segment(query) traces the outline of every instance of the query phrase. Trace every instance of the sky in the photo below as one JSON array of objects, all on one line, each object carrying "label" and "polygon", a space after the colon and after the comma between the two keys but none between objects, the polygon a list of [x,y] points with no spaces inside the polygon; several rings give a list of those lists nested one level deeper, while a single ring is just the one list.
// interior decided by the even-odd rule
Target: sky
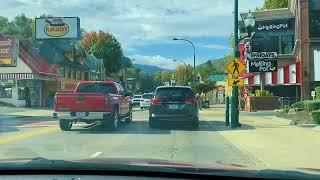
[{"label": "sky", "polygon": [[[188,39],[194,43],[196,50],[196,64],[200,64],[210,59],[222,57],[230,51],[229,46],[229,36],[233,31],[233,0],[10,0],[0,6],[1,15],[11,19],[19,13],[24,13],[29,17],[36,17],[42,14],[49,14],[59,17],[76,16],[80,18],[81,27],[88,31],[95,31],[99,30],[106,31],[113,34],[120,42],[125,56],[134,59],[134,63],[139,64],[154,65],[162,68],[173,69],[179,64],[172,60],[180,60],[193,65],[193,50],[191,45],[183,41],[173,41],[173,37]],[[239,12],[246,12],[262,6],[264,0],[239,0]]]}]

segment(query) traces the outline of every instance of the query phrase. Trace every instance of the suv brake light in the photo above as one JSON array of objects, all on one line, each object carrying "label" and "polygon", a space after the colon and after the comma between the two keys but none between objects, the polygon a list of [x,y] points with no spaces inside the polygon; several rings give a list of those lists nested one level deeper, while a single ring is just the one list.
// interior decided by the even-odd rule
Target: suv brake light
[{"label": "suv brake light", "polygon": [[159,104],[163,103],[163,100],[158,98],[152,98],[151,100],[152,104]]},{"label": "suv brake light", "polygon": [[185,103],[188,104],[197,104],[197,99],[189,99],[185,100]]}]

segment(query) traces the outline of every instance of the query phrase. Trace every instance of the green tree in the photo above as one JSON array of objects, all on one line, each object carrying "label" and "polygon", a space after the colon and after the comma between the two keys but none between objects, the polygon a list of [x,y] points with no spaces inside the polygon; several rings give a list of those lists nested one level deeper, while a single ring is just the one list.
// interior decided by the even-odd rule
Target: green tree
[{"label": "green tree", "polygon": [[193,84],[192,88],[193,88],[195,92],[200,93],[206,93],[212,90],[216,87],[215,84],[215,82],[206,80],[205,79],[204,83],[197,83]]},{"label": "green tree", "polygon": [[91,32],[85,33],[83,39],[81,40],[81,44],[89,53],[93,53],[97,58],[102,59],[104,60],[104,64],[106,68],[106,74],[109,75],[117,72],[121,69],[123,54],[121,46],[117,39],[111,34],[106,32],[101,31],[95,32],[97,31],[93,31]]},{"label": "green tree", "polygon": [[257,10],[269,10],[273,9],[286,8],[288,7],[288,0],[265,0],[262,8]]},{"label": "green tree", "polygon": [[191,65],[186,65],[188,66],[183,65],[179,65],[176,69],[174,73],[175,80],[181,84],[183,85],[187,85],[189,83],[187,82],[192,82],[193,74],[193,69]]},{"label": "green tree", "polygon": [[31,41],[32,39],[34,24],[34,20],[25,16],[25,14],[23,14],[16,16],[12,21],[8,21],[8,18],[1,16],[0,17],[0,34],[13,35],[17,37],[18,39],[23,40],[27,40]]}]

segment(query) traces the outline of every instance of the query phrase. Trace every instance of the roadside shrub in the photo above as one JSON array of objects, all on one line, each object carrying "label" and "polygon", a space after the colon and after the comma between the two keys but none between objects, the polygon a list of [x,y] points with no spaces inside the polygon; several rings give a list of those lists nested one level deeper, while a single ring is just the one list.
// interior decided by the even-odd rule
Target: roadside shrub
[{"label": "roadside shrub", "polygon": [[312,111],[311,114],[312,118],[315,123],[320,124],[320,110],[315,110],[317,111]]},{"label": "roadside shrub", "polygon": [[315,88],[316,95],[316,99],[320,99],[320,86],[319,86]]},{"label": "roadside shrub", "polygon": [[312,111],[319,110],[320,108],[320,100],[306,100],[308,101],[304,101],[304,106],[306,111],[310,112]]},{"label": "roadside shrub", "polygon": [[297,102],[291,105],[291,108],[294,108],[305,109],[304,102],[305,101],[299,101],[301,102]]}]

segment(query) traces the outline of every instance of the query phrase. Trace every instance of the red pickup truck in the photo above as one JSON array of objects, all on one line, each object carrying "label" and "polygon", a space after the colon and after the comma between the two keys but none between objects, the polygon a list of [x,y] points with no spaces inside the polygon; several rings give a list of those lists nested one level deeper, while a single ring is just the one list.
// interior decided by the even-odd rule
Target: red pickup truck
[{"label": "red pickup truck", "polygon": [[54,115],[59,119],[59,123],[61,130],[67,131],[72,128],[73,123],[80,122],[85,122],[89,124],[95,122],[100,121],[102,125],[109,127],[112,129],[117,129],[121,120],[125,120],[126,123],[130,123],[132,120],[132,110],[130,98],[128,94],[127,95],[125,91],[121,84],[111,81],[83,81],[79,82],[74,92],[58,92],[55,94],[54,105]]}]

